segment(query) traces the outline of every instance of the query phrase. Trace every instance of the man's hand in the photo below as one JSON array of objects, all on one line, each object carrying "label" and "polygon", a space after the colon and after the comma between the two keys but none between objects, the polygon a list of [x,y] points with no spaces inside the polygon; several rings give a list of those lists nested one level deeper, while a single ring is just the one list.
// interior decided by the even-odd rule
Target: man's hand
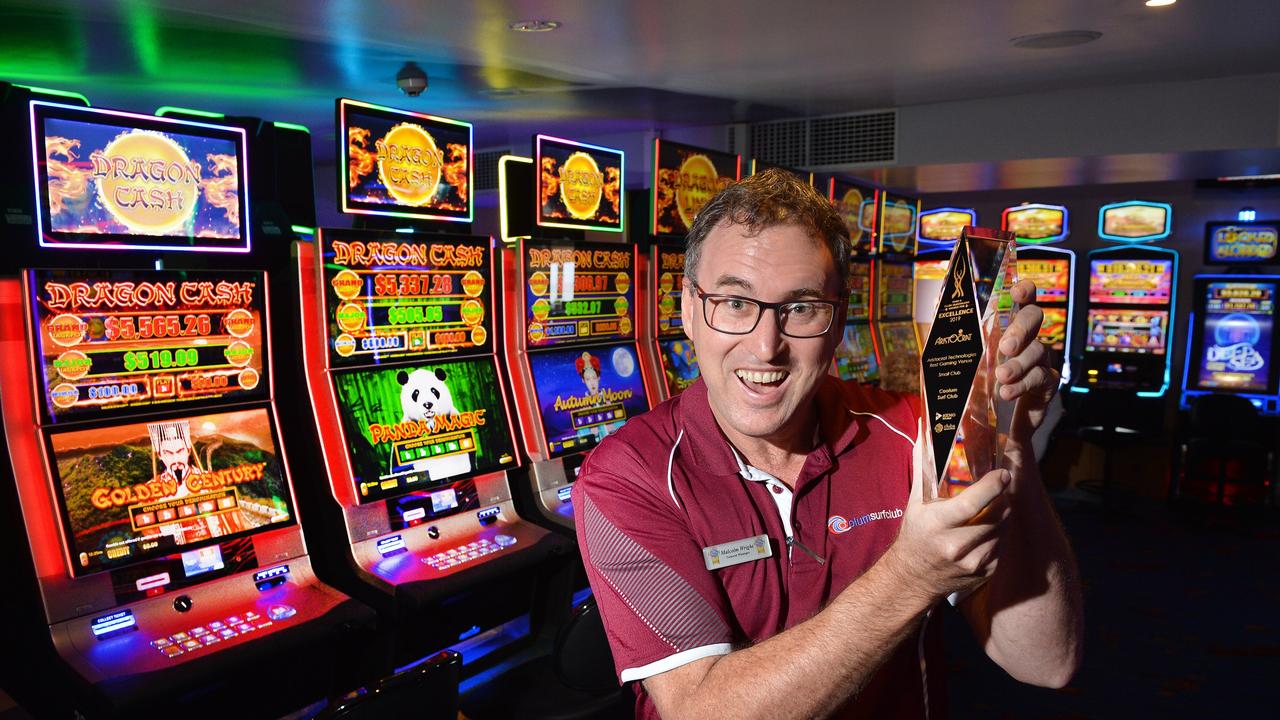
[{"label": "man's hand", "polygon": [[915,445],[913,484],[898,537],[884,557],[906,581],[905,585],[929,605],[954,592],[968,590],[982,583],[995,572],[1009,509],[1005,494],[1010,482],[1010,472],[1001,469],[990,472],[955,497],[925,503],[925,487],[936,481],[932,457],[928,456],[924,440],[927,429],[921,420]]},{"label": "man's hand", "polygon": [[1021,306],[1004,332],[999,347],[1007,359],[996,368],[996,378],[1002,385],[999,392],[1001,400],[1017,401],[1010,434],[1018,439],[1028,439],[1044,420],[1045,410],[1060,385],[1060,374],[1048,366],[1048,353],[1044,345],[1036,340],[1044,318],[1043,311],[1035,305],[1036,291],[1034,283],[1027,279],[1016,284],[1011,290],[1014,302]]}]

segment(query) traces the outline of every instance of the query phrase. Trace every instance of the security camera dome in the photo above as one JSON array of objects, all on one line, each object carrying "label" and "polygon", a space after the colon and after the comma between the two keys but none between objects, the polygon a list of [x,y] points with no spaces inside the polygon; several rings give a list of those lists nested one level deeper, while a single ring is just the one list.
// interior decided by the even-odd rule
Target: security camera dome
[{"label": "security camera dome", "polygon": [[397,74],[396,79],[397,86],[408,96],[415,97],[423,93],[428,88],[428,77],[425,71],[414,62],[406,62]]}]

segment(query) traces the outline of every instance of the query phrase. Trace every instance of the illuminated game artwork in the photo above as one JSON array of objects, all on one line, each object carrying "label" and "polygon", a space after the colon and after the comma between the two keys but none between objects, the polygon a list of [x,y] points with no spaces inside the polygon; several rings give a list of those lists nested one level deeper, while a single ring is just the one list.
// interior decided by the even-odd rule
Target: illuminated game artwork
[{"label": "illuminated game artwork", "polygon": [[[51,433],[48,442],[57,498],[63,516],[73,574],[79,576],[200,547],[242,535],[295,523],[290,492],[280,464],[268,410],[254,409]],[[201,559],[192,556],[191,564],[198,567]]]},{"label": "illuminated game artwork", "polygon": [[882,377],[886,389],[904,392],[919,392],[920,350],[913,321],[908,320],[895,322],[885,322],[880,325],[881,357],[883,364],[881,369]]},{"label": "illuminated game artwork", "polygon": [[363,504],[419,490],[433,489],[467,478],[516,465],[512,431],[493,357],[479,357],[460,360],[335,371],[332,377],[358,501]]},{"label": "illuminated game artwork", "polygon": [[654,265],[657,270],[656,276],[657,286],[654,295],[658,300],[654,305],[656,312],[656,334],[662,336],[683,337],[682,303],[683,291],[685,253],[682,245],[665,245],[659,244],[654,247]]},{"label": "illuminated game artwork", "polygon": [[871,284],[871,262],[854,260],[850,262],[850,291],[846,322],[866,321],[870,319],[872,291]]},{"label": "illuminated game artwork", "polygon": [[1068,220],[1069,216],[1066,207],[1057,205],[1031,204],[1024,204],[1004,209],[1002,216],[1002,229],[1013,232],[1018,243],[1029,244],[1044,244],[1060,242],[1066,238],[1069,232]]},{"label": "illuminated game artwork", "polygon": [[547,347],[569,341],[622,339],[634,337],[635,252],[633,247],[602,243],[577,243],[570,245],[526,242],[522,245],[526,331],[528,348]]},{"label": "illuminated game artwork", "polygon": [[921,242],[928,243],[952,243],[959,239],[963,227],[967,225],[972,226],[977,226],[976,210],[945,207],[921,212],[919,216],[919,224],[918,237]]},{"label": "illuminated game artwork", "polygon": [[1037,336],[1039,341],[1061,352],[1065,349],[1065,344],[1068,316],[1067,307],[1042,307],[1044,315],[1042,324]]},{"label": "illuminated game artwork", "polygon": [[879,367],[875,355],[870,324],[852,324],[845,326],[842,340],[835,350],[835,365],[838,376],[843,380],[854,380],[864,383],[878,382],[880,377]]},{"label": "illuminated game artwork", "polygon": [[664,373],[664,377],[669,397],[673,397],[686,389],[698,379],[700,372],[693,344],[689,340],[682,338],[658,340],[659,357]]},{"label": "illuminated game artwork", "polygon": [[269,394],[264,362],[266,284],[263,273],[246,271],[58,270],[27,270],[26,282],[33,316],[42,412],[50,422],[218,399],[235,400],[262,399]]},{"label": "illuminated game artwork", "polygon": [[1147,242],[1167,238],[1171,231],[1172,208],[1169,204],[1143,201],[1129,201],[1102,206],[1099,212],[1098,236],[1104,239],[1121,242]]},{"label": "illuminated game artwork", "polygon": [[1109,260],[1093,259],[1091,264],[1089,299],[1093,303],[1166,305],[1170,303],[1173,283],[1173,260]]},{"label": "illuminated game artwork", "polygon": [[31,102],[31,114],[39,241],[45,247],[112,249],[143,249],[218,252],[248,252],[249,246],[248,196],[244,130],[236,128],[97,109]]},{"label": "illuminated game artwork", "polygon": [[879,233],[878,232],[879,248],[880,253],[903,253],[914,254],[916,249],[916,224],[918,209],[918,201],[882,192],[880,206],[878,213]]},{"label": "illuminated game artwork", "polygon": [[877,314],[879,318],[888,318],[911,317],[913,312],[912,299],[914,278],[912,265],[908,263],[895,263],[881,262],[876,266],[878,293],[878,309]]},{"label": "illuminated game artwork", "polygon": [[1270,221],[1254,223],[1208,223],[1207,229],[1206,264],[1262,264],[1274,262],[1277,256],[1277,247],[1280,240],[1280,222]]},{"label": "illuminated game artwork", "polygon": [[528,357],[549,457],[590,449],[632,417],[649,410],[639,362],[632,344],[622,344],[569,348],[548,352],[530,353]]},{"label": "illuminated game artwork", "polygon": [[1268,282],[1221,281],[1208,283],[1206,296],[1202,346],[1198,364],[1198,384],[1199,388],[1241,392],[1265,392],[1269,391],[1276,285]]},{"label": "illuminated game artwork", "polygon": [[830,198],[850,235],[852,253],[861,256],[869,255],[875,252],[875,235],[877,204],[876,191],[832,177],[829,188]]},{"label": "illuminated game artwork", "polygon": [[1019,280],[1030,280],[1036,285],[1036,298],[1039,303],[1058,303],[1067,302],[1070,289],[1070,262],[1068,258],[1054,259],[1024,258],[1017,259],[1017,272]]},{"label": "illuminated game artwork", "polygon": [[489,352],[493,335],[490,239],[486,237],[429,236],[322,229],[323,279],[330,365],[334,367],[461,352]]},{"label": "illuminated game artwork", "polygon": [[624,207],[623,182],[625,164],[624,153],[620,150],[539,135],[535,139],[536,151],[535,157],[537,220],[538,226],[578,229],[588,229],[607,232],[622,232]]},{"label": "illuminated game artwork", "polygon": [[683,236],[688,232],[698,211],[717,193],[740,178],[741,158],[735,154],[715,151],[659,139],[655,139],[655,158],[652,197],[651,233],[656,236]]},{"label": "illuminated game artwork", "polygon": [[1169,313],[1163,310],[1129,309],[1108,309],[1090,308],[1087,315],[1086,351],[1099,351],[1164,355],[1166,350]]},{"label": "illuminated game artwork", "polygon": [[465,122],[341,98],[337,102],[338,151],[340,160],[339,193],[341,210],[345,213],[381,215],[440,221],[471,222],[473,207],[473,127]]}]

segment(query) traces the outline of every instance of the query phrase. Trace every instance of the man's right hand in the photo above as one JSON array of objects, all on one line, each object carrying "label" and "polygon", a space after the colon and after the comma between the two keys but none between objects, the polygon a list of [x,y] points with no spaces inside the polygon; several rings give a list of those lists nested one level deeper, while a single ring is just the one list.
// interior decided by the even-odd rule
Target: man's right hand
[{"label": "man's right hand", "polygon": [[1010,483],[1009,471],[1002,469],[993,470],[958,495],[950,498],[925,502],[925,488],[928,483],[936,483],[932,459],[926,456],[925,427],[920,421],[913,457],[913,484],[898,536],[883,558],[907,586],[907,591],[918,596],[928,606],[956,591],[966,591],[977,587],[994,573],[1000,553],[1000,544],[1010,510],[1005,493]]}]

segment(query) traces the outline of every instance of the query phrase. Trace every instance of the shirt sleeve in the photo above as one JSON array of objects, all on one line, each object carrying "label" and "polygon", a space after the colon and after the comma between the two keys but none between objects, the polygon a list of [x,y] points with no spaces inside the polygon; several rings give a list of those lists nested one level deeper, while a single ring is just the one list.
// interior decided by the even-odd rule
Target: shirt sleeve
[{"label": "shirt sleeve", "polygon": [[684,512],[673,496],[666,493],[666,477],[660,483],[645,481],[654,464],[643,462],[636,450],[615,436],[599,446],[584,465],[572,492],[579,548],[604,623],[620,682],[639,681],[705,657],[730,653],[732,640],[727,603],[717,581],[705,567],[700,546],[692,536]]}]

